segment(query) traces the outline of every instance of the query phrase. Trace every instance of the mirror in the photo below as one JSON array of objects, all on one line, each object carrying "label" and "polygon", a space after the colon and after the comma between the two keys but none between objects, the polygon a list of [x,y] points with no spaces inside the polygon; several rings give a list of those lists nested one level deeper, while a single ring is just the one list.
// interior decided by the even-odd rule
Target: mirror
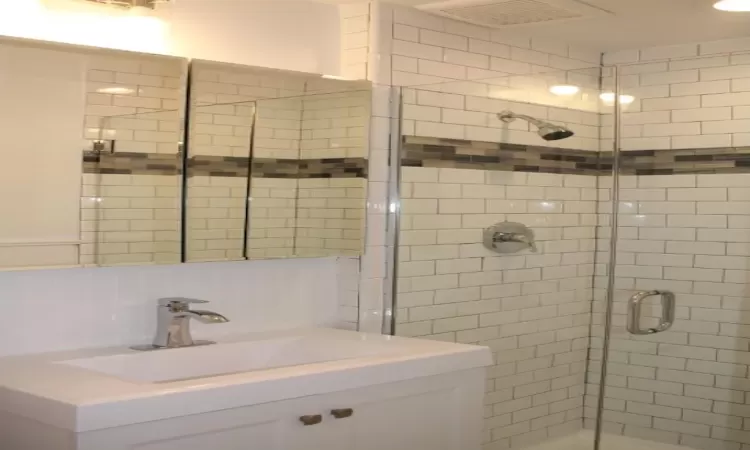
[{"label": "mirror", "polygon": [[14,188],[0,189],[0,203],[5,219],[0,226],[0,269],[161,264],[184,262],[355,255],[363,253],[372,87],[367,82],[324,79],[320,75],[9,38],[0,38],[0,146],[6,158],[1,177]]},{"label": "mirror", "polygon": [[[181,259],[180,219],[181,195],[180,115],[178,110],[156,111],[130,115],[105,117],[100,120],[100,138],[89,151],[84,153],[81,209],[81,229],[82,233],[81,260],[83,264],[96,265],[179,263]],[[124,141],[123,136],[132,136],[140,140]]]},{"label": "mirror", "polygon": [[191,112],[187,180],[187,261],[283,258],[362,254],[364,245],[364,223],[371,92],[369,83],[322,79],[315,75],[194,60],[191,66]]},{"label": "mirror", "polygon": [[184,59],[20,39],[0,38],[0,144],[6,162],[1,169],[4,186],[0,191],[0,205],[4,219],[0,229],[0,269],[170,263],[180,262],[180,196],[181,174],[179,148],[182,138],[183,108],[188,61]]}]

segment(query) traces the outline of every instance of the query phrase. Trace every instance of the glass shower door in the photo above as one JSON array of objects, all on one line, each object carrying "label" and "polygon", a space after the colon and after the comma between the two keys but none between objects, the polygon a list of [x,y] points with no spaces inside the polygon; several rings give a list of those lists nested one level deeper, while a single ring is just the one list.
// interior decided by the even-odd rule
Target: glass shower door
[{"label": "glass shower door", "polygon": [[[667,63],[619,66],[621,113],[612,119],[620,132],[620,154],[604,155],[615,167],[614,177],[600,176],[600,208],[599,247],[585,416],[589,429],[599,424],[604,434],[598,448],[615,449],[645,445],[635,439],[702,449],[741,449],[750,444],[748,393],[750,301],[747,297],[750,259],[750,175],[746,163],[749,155],[736,121],[727,120],[742,100],[734,94],[715,94],[704,90],[708,85],[677,80],[674,70],[691,70],[704,79],[731,78],[731,73],[702,68],[717,64],[716,59],[698,58]],[[598,389],[603,367],[606,371],[606,390],[600,402]],[[616,261],[611,269],[609,248],[615,244]],[[618,214],[609,214],[615,202]]]},{"label": "glass shower door", "polygon": [[[524,448],[559,448],[558,440],[572,436],[575,449],[594,448],[591,433],[583,434],[583,411],[596,248],[598,154],[600,147],[600,67],[586,69],[499,77],[483,80],[449,82],[403,89],[400,167],[400,199],[395,334],[400,335],[490,346],[496,360],[487,373],[484,442],[487,449]],[[560,95],[562,85],[575,85],[577,92]],[[486,232],[497,225],[499,232]]]}]

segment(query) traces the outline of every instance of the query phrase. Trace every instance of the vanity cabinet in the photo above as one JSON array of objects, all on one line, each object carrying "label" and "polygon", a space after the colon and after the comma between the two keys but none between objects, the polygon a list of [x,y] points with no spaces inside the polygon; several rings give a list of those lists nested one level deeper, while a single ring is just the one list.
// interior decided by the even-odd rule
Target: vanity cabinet
[{"label": "vanity cabinet", "polygon": [[[485,377],[483,368],[466,371],[385,384],[258,405],[77,434],[75,450],[384,450],[478,450],[480,446],[483,389]],[[300,417],[319,415],[321,422],[313,425],[304,425]],[[350,417],[335,418],[331,411],[352,409]]]}]

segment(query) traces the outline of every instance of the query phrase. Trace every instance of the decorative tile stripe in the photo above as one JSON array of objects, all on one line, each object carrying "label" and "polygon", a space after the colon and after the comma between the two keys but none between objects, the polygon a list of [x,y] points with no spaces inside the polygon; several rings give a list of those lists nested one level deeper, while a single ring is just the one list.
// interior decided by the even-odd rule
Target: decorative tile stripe
[{"label": "decorative tile stripe", "polygon": [[139,153],[131,152],[101,153],[94,151],[83,151],[83,172],[91,174],[124,174],[173,176],[180,175],[182,167],[181,155],[176,154]]},{"label": "decorative tile stripe", "polygon": [[[694,174],[750,173],[750,147],[726,147],[722,148],[694,149],[659,150],[627,151],[621,153],[621,174],[636,175]],[[604,170],[611,170],[613,158],[612,152],[601,152],[601,163]]]},{"label": "decorative tile stripe", "polygon": [[368,174],[368,160],[365,158],[324,158],[322,159],[303,159],[297,161],[299,167],[298,178],[367,178]]},{"label": "decorative tile stripe", "polygon": [[[300,160],[292,159],[257,158],[252,160],[252,167],[251,176],[255,178],[289,178],[293,179],[308,178],[367,178],[367,160],[363,158],[341,158],[307,159]],[[236,157],[217,157],[197,156],[189,159],[189,176],[199,176],[247,177],[249,159]]]},{"label": "decorative tile stripe", "polygon": [[406,136],[402,150],[402,165],[414,167],[445,167],[483,170],[537,172],[569,174],[600,175],[598,152],[545,147],[434,138],[413,137]]},{"label": "decorative tile stripe", "polygon": [[[256,158],[252,161],[252,178],[289,178],[293,179],[310,178],[366,178],[368,164],[366,158],[338,158],[306,159],[300,160],[294,159]],[[238,157],[219,157],[197,156],[190,158],[189,166],[189,176],[199,176],[247,177],[249,159]]]},{"label": "decorative tile stripe", "polygon": [[189,158],[187,164],[187,170],[188,176],[208,176],[231,177],[247,177],[250,165],[249,164],[250,159],[246,157],[216,156],[209,156],[197,155]]},{"label": "decorative tile stripe", "polygon": [[[594,176],[611,174],[613,163],[613,153],[576,150],[537,146],[406,136],[402,150],[402,165],[414,167],[444,167],[483,170],[531,172],[589,175]],[[731,147],[727,148],[622,151],[620,160],[621,174],[632,175],[695,174],[750,173],[750,147]]]},{"label": "decorative tile stripe", "polygon": [[[364,158],[332,158],[296,160],[290,159],[257,158],[252,161],[252,177],[261,178],[289,178],[293,179],[310,178],[367,178],[368,161]],[[177,175],[181,173],[182,162],[180,155],[144,153],[101,153],[86,150],[83,154],[84,173],[114,174]],[[246,157],[195,156],[188,159],[188,176],[247,177],[250,166],[250,159]]]}]

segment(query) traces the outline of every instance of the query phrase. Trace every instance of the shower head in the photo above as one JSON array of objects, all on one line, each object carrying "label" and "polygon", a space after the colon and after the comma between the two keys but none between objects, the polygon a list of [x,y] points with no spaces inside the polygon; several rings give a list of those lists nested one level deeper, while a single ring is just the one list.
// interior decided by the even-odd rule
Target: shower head
[{"label": "shower head", "polygon": [[538,128],[537,132],[544,140],[551,141],[564,139],[573,136],[574,132],[565,127],[557,125],[525,115],[516,114],[511,111],[504,111],[498,114],[499,119],[506,123],[510,123],[517,119],[524,119]]}]

